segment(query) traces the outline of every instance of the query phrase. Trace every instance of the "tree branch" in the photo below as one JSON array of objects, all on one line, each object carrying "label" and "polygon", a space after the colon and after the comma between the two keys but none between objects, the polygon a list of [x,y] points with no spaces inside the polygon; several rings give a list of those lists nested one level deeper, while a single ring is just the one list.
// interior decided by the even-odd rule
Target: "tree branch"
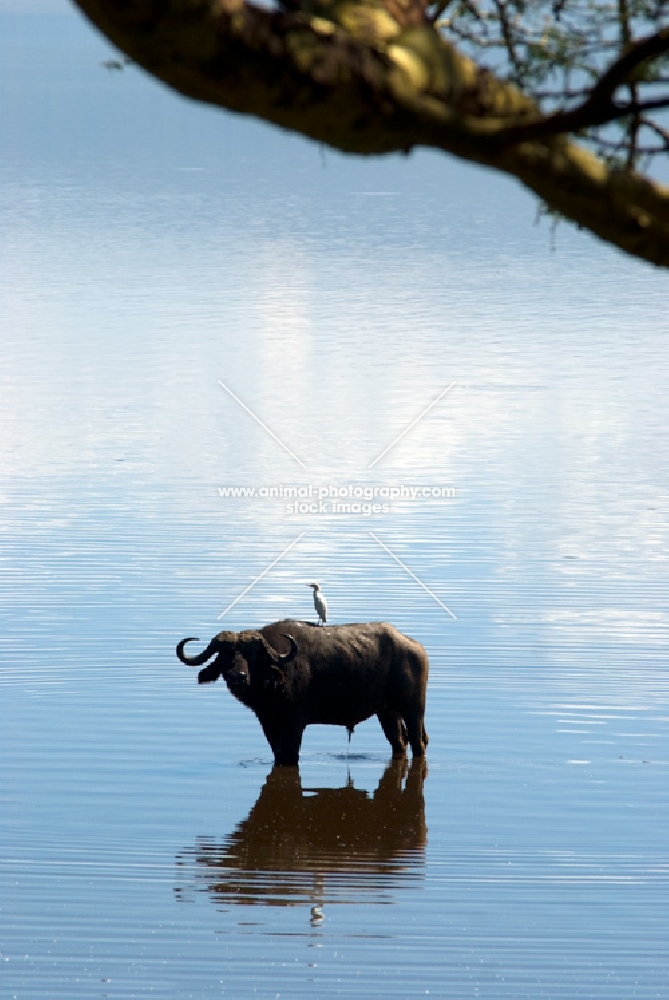
[{"label": "tree branch", "polygon": [[553,135],[580,132],[590,128],[602,126],[625,117],[669,106],[669,97],[645,102],[629,102],[622,105],[614,103],[615,91],[627,82],[631,73],[644,62],[669,50],[669,27],[634,44],[620,59],[616,60],[595,85],[581,105],[568,111],[555,113],[525,126],[511,126],[504,138],[508,141],[532,140]]},{"label": "tree branch", "polygon": [[505,0],[493,0],[499,18],[502,35],[509,59],[514,69],[514,76],[517,83],[522,82],[522,67],[517,55],[513,36],[507,15]]},{"label": "tree branch", "polygon": [[388,11],[371,6],[364,8],[363,28],[345,29],[330,20],[297,12],[268,11],[239,0],[74,0],[98,28],[133,61],[183,95],[240,113],[251,114],[340,150],[363,155],[404,152],[422,144],[513,175],[562,215],[633,255],[669,268],[669,190],[628,171],[614,170],[563,135],[528,136],[527,131],[546,122],[534,101],[455,51],[428,23],[388,34]]},{"label": "tree branch", "polygon": [[665,28],[632,44],[627,50],[624,55],[614,62],[600,79],[591,92],[590,102],[594,104],[604,104],[611,102],[617,88],[627,82],[631,74],[642,64],[652,58],[656,58],[669,50],[669,28]]}]

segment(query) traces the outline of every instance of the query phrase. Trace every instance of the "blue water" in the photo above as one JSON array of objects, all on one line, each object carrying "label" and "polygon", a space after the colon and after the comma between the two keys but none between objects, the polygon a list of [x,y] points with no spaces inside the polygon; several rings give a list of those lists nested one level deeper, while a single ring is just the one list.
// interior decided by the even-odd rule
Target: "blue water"
[{"label": "blue water", "polygon": [[[0,718],[2,737],[0,836],[0,995],[10,997],[295,997],[666,998],[669,883],[667,779],[669,761],[667,360],[666,277],[570,229],[534,226],[534,201],[509,181],[428,153],[379,161],[352,161],[267,127],[183,102],[132,68],[112,75],[99,65],[111,51],[71,10],[0,16],[0,352]],[[314,614],[307,582],[316,579],[328,597],[331,622],[388,620],[423,643],[430,656],[427,769],[395,767],[375,719],[355,731],[313,726],[305,734],[299,774],[276,774],[258,722],[219,685],[202,687],[173,654],[177,640]],[[287,497],[223,497],[219,489],[439,487],[453,496],[386,499],[387,513],[289,512]]]}]

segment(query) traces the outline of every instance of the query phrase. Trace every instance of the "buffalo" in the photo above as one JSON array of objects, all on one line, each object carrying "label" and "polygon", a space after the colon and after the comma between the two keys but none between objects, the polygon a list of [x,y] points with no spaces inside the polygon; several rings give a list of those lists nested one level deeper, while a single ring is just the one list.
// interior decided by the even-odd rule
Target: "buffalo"
[{"label": "buffalo", "polygon": [[414,756],[423,756],[428,742],[424,719],[429,663],[424,647],[389,624],[380,622],[318,627],[305,621],[283,620],[256,630],[219,632],[202,653],[189,657],[184,650],[186,643],[199,640],[186,638],[177,645],[177,657],[188,666],[205,666],[198,674],[198,683],[212,683],[222,676],[232,694],[256,714],[278,765],[297,765],[304,728],[313,723],[345,726],[350,736],[357,724],[376,714],[395,758],[405,757],[408,742]]}]

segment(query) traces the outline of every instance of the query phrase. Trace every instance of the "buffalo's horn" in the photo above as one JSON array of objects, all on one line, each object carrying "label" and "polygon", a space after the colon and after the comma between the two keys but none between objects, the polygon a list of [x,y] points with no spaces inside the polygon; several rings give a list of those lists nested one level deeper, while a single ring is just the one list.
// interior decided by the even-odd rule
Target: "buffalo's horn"
[{"label": "buffalo's horn", "polygon": [[291,650],[284,654],[278,654],[278,662],[283,663],[288,663],[296,656],[299,648],[297,642],[291,634],[282,633],[283,636],[288,639],[291,645]]},{"label": "buffalo's horn", "polygon": [[204,651],[194,657],[190,657],[185,654],[184,650],[185,644],[194,641],[200,641],[195,637],[190,637],[182,640],[176,647],[176,653],[179,659],[188,666],[199,666],[205,663],[218,651],[219,647],[218,638],[214,637]]},{"label": "buffalo's horn", "polygon": [[260,639],[264,647],[272,660],[276,663],[286,663],[293,659],[296,654],[298,649],[296,641],[292,636],[282,633],[284,637],[288,638],[291,644],[291,649],[288,653],[282,654],[278,653],[269,643],[262,633],[258,633]]}]

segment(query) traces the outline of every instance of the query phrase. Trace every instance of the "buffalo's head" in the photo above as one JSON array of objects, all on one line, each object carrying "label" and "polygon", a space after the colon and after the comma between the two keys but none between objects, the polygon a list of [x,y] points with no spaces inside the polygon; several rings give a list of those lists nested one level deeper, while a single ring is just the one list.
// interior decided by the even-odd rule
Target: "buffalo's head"
[{"label": "buffalo's head", "polygon": [[220,632],[202,653],[192,657],[187,656],[184,651],[186,643],[199,640],[188,638],[178,644],[176,651],[180,660],[190,666],[201,666],[216,655],[214,662],[207,665],[198,673],[198,683],[210,683],[222,676],[233,694],[241,700],[245,700],[244,696],[254,685],[263,685],[270,679],[274,685],[285,682],[282,666],[294,659],[298,650],[297,641],[290,635],[284,634],[290,643],[290,651],[284,654],[278,653],[258,631]]}]

